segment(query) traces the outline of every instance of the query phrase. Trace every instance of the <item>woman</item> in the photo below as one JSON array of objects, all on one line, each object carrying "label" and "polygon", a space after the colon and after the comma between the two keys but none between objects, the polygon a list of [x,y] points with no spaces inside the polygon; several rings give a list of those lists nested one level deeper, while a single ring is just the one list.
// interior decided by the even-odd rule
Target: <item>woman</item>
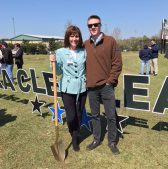
[{"label": "woman", "polygon": [[72,25],[67,28],[64,39],[64,47],[57,50],[56,51],[56,56],[54,55],[50,55],[50,60],[51,62],[56,60],[56,67],[57,73],[58,75],[62,74],[61,78],[60,79],[60,89],[63,102],[66,113],[67,122],[68,128],[72,138],[72,144],[74,151],[79,151],[80,149],[79,144],[79,140],[80,122],[82,117],[82,113],[85,105],[87,95],[86,90],[86,74],[85,69],[86,55],[85,50],[83,47],[83,42],[81,32],[79,28],[75,26]]}]

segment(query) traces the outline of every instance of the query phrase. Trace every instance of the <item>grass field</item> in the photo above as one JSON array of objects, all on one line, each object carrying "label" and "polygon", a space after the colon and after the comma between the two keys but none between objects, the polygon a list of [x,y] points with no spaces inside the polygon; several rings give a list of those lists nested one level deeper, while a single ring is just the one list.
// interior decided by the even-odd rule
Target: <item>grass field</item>
[{"label": "grass field", "polygon": [[[168,63],[168,59],[164,59],[163,55],[159,55],[159,75],[155,77],[153,76],[150,77],[150,85],[146,85],[149,89],[149,98],[142,99],[144,100],[150,101],[151,112],[130,110],[123,107],[123,74],[139,74],[139,70],[140,64],[137,52],[125,52],[123,55],[123,70],[119,80],[119,84],[116,90],[116,98],[121,101],[121,107],[118,111],[118,114],[127,115],[131,118],[124,122],[124,138],[120,140],[118,146],[121,152],[121,154],[117,156],[112,155],[111,151],[107,146],[107,137],[104,129],[106,125],[104,116],[102,114],[103,139],[103,144],[91,152],[86,151],[86,145],[92,141],[92,136],[90,132],[83,127],[81,129],[82,141],[80,145],[81,151],[77,153],[72,150],[72,147],[69,146],[71,139],[68,132],[66,123],[60,126],[60,136],[63,140],[68,153],[67,157],[64,163],[57,162],[54,158],[51,151],[50,146],[55,140],[55,135],[54,124],[51,120],[52,116],[48,108],[48,106],[53,104],[53,98],[48,96],[40,95],[38,97],[40,101],[45,101],[46,103],[44,107],[42,107],[43,117],[40,116],[38,112],[32,113],[32,106],[29,100],[34,100],[36,95],[32,91],[28,94],[22,93],[16,85],[17,92],[13,92],[10,90],[4,90],[0,89],[0,169],[86,169],[151,169],[168,169],[168,113],[167,109],[164,115],[160,115],[152,113],[152,109],[163,82],[168,73],[167,67]],[[47,55],[29,55],[24,58],[25,63],[24,68],[29,74],[29,68],[35,68],[39,85],[44,87],[44,82],[41,71],[51,72]],[[88,99],[86,105],[87,112],[90,112],[88,101]],[[13,72],[16,73],[16,65]],[[101,107],[102,113],[103,111],[103,107]],[[60,99],[60,104],[62,104]]]}]

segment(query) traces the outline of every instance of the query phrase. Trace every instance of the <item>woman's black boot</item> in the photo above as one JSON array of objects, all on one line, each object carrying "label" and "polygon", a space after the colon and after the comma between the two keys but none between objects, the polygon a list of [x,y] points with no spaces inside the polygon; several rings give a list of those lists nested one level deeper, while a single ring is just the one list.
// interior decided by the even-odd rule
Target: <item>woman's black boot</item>
[{"label": "woman's black boot", "polygon": [[72,136],[72,146],[74,151],[79,151],[80,149],[79,144],[79,140],[78,131],[73,131]]}]

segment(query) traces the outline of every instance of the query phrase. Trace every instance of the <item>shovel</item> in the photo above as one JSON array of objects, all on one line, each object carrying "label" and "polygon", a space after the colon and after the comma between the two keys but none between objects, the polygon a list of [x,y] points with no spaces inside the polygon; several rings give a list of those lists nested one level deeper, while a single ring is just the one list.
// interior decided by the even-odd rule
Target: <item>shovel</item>
[{"label": "shovel", "polygon": [[54,144],[52,146],[51,144],[51,149],[54,156],[57,161],[59,161],[63,162],[65,159],[65,152],[64,145],[61,139],[59,139],[59,130],[58,121],[57,106],[57,97],[56,82],[56,70],[55,61],[52,62],[53,78],[54,94],[54,102],[55,118],[55,125],[56,139]]}]

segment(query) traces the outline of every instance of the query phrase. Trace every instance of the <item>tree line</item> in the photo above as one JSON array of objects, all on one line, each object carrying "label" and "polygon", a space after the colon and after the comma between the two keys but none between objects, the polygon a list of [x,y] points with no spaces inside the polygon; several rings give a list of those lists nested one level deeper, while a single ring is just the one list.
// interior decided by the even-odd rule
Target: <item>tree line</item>
[{"label": "tree line", "polygon": [[[57,42],[53,39],[51,39],[48,41],[48,45],[40,43],[29,43],[29,41],[22,41],[24,42],[20,45],[23,47],[24,53],[29,55],[30,54],[46,54],[50,51],[54,51],[59,48],[63,46],[63,42]],[[126,51],[137,51],[143,48],[144,44],[150,45],[150,38],[144,35],[143,37],[133,37],[126,39],[120,39],[115,37],[115,38],[117,41],[120,49],[125,52]],[[153,36],[152,39],[156,39],[155,40],[159,46],[161,45],[161,41],[159,37],[157,36]],[[11,44],[10,42],[9,46],[12,50],[14,46],[12,43]]]},{"label": "tree line", "polygon": [[122,52],[123,51],[137,51],[141,49],[142,49],[145,44],[149,46],[150,46],[150,41],[151,39],[155,39],[156,43],[160,46],[161,44],[161,40],[158,36],[154,36],[151,38],[148,37],[144,35],[143,37],[132,37],[128,39],[117,39],[117,41]]},{"label": "tree line", "polygon": [[[48,54],[49,51],[54,51],[59,48],[63,46],[63,43],[61,42],[57,42],[53,39],[51,39],[48,41],[48,45],[41,43],[29,43],[29,41],[25,41],[25,40],[21,43],[21,47],[23,48],[24,53],[28,55],[31,54]],[[8,44],[11,49],[15,48],[14,47],[14,44],[10,43]]]}]

